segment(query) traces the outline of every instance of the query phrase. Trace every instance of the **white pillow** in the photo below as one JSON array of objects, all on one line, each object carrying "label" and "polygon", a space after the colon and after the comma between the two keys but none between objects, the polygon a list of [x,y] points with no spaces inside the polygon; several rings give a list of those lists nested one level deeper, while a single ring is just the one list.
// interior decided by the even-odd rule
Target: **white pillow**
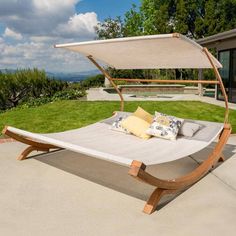
[{"label": "white pillow", "polygon": [[121,116],[117,117],[117,118],[112,124],[110,128],[111,130],[121,132],[128,134],[130,134],[130,132],[125,128],[124,128],[121,126],[121,122],[126,119],[129,115],[124,115],[126,116]]},{"label": "white pillow", "polygon": [[146,130],[147,134],[157,137],[171,140],[175,140],[178,133],[180,127],[184,120],[176,117],[167,115],[162,113],[156,112],[152,123],[147,131]]},{"label": "white pillow", "polygon": [[191,122],[185,121],[181,127],[180,126],[179,133],[177,134],[182,135],[188,137],[192,137],[197,131],[201,129],[202,126],[199,124]]}]

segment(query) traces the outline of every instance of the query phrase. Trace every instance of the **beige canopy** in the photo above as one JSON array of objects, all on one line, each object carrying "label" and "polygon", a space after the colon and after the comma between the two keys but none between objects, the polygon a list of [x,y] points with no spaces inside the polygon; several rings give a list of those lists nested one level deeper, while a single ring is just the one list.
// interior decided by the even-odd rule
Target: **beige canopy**
[{"label": "beige canopy", "polygon": [[[166,69],[185,68],[213,68],[202,48],[199,44],[180,34],[175,33],[173,34],[167,34],[147,36],[121,38],[105,40],[99,40],[84,42],[54,45],[57,48],[64,48],[81,53],[88,57],[91,56],[95,59],[97,59],[117,69],[155,69],[162,68]],[[216,58],[211,55],[214,63],[217,68],[221,68],[222,66]]]}]

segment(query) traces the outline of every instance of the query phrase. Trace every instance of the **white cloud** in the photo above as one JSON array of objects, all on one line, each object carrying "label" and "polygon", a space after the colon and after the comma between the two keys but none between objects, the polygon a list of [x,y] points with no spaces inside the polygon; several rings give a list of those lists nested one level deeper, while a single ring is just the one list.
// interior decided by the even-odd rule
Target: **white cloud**
[{"label": "white cloud", "polygon": [[58,25],[61,24],[66,23],[71,16],[75,13],[75,4],[80,0],[4,0],[1,2],[0,15],[0,22],[3,22],[9,28],[19,33],[31,36],[35,36],[51,34]]},{"label": "white cloud", "polygon": [[57,41],[60,41],[60,37],[50,36],[33,36],[29,38],[31,41],[36,42],[49,43]]},{"label": "white cloud", "polygon": [[57,12],[58,14],[58,10],[70,8],[73,8],[75,4],[79,2],[79,0],[33,0],[33,4],[37,9],[42,11],[43,12],[47,11],[50,12]]},{"label": "white cloud", "polygon": [[86,71],[90,70],[95,69],[91,63],[82,55],[65,50],[61,49],[55,49],[52,44],[48,44],[37,42],[32,42],[18,43],[15,45],[7,44],[6,42],[0,44],[0,54],[2,55],[0,58],[0,68],[32,68],[36,67],[47,71],[58,72],[71,72]]},{"label": "white cloud", "polygon": [[55,32],[56,32],[56,34],[62,35],[65,37],[79,37],[83,38],[89,37],[93,37],[95,36],[95,32],[94,28],[98,23],[97,14],[94,12],[87,12],[89,13],[81,14],[75,14],[71,17],[70,18],[67,23],[59,25]]},{"label": "white cloud", "polygon": [[[98,22],[97,16],[96,12],[76,13],[75,4],[82,0],[1,0],[0,15],[0,23],[6,26],[5,31],[0,39],[0,68],[13,68],[36,67],[50,71],[86,71],[94,68],[87,59],[77,53],[73,53],[62,49],[54,49],[53,45],[57,43],[62,43],[89,40],[93,40],[95,36],[94,27]],[[8,40],[11,38],[16,40]]]},{"label": "white cloud", "polygon": [[75,4],[81,0],[1,0],[0,17],[0,22],[7,26],[11,31],[19,34],[14,36],[20,38],[20,34],[24,36],[39,38],[40,37],[44,38],[48,37],[58,36],[62,38],[72,38],[76,37],[76,40],[83,40],[89,38],[94,38],[95,33],[94,30],[94,26],[96,26],[98,22],[97,15],[95,12],[89,12],[82,14],[77,14],[75,8]]},{"label": "white cloud", "polygon": [[15,32],[7,27],[5,30],[4,34],[2,35],[5,37],[9,37],[17,40],[21,40],[23,38],[21,34],[16,32]]}]

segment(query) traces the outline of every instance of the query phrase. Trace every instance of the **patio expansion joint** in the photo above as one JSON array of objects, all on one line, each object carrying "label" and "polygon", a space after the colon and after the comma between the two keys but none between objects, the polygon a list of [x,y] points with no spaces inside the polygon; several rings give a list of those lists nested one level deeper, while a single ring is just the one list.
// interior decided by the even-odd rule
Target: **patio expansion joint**
[{"label": "patio expansion joint", "polygon": [[[219,180],[224,184],[236,192],[236,188],[233,186],[232,186],[226,182],[214,173],[213,170],[208,173],[211,174]],[[199,165],[201,163],[199,162],[190,155],[189,157]]]},{"label": "patio expansion joint", "polygon": [[216,176],[218,175],[212,172],[209,173],[211,174],[219,180],[224,184],[236,192],[236,188],[228,183],[218,176]]}]

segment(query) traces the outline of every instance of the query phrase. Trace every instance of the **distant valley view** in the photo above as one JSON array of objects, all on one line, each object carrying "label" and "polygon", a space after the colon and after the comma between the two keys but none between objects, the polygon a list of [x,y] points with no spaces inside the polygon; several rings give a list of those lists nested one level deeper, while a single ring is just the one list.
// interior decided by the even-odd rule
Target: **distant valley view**
[{"label": "distant valley view", "polygon": [[53,78],[59,80],[70,82],[78,82],[84,80],[89,77],[92,76],[99,74],[99,71],[97,70],[90,70],[92,71],[78,72],[73,72],[69,73],[63,72],[64,73],[50,72],[46,72],[47,75],[51,78]]},{"label": "distant valley view", "polygon": [[[96,75],[100,73],[98,70],[90,70],[92,71],[74,72],[46,72],[47,76],[53,79],[55,79],[70,82],[78,82],[84,80],[89,77]],[[10,69],[0,69],[0,72],[5,73],[13,73],[17,71],[18,70]]]}]

